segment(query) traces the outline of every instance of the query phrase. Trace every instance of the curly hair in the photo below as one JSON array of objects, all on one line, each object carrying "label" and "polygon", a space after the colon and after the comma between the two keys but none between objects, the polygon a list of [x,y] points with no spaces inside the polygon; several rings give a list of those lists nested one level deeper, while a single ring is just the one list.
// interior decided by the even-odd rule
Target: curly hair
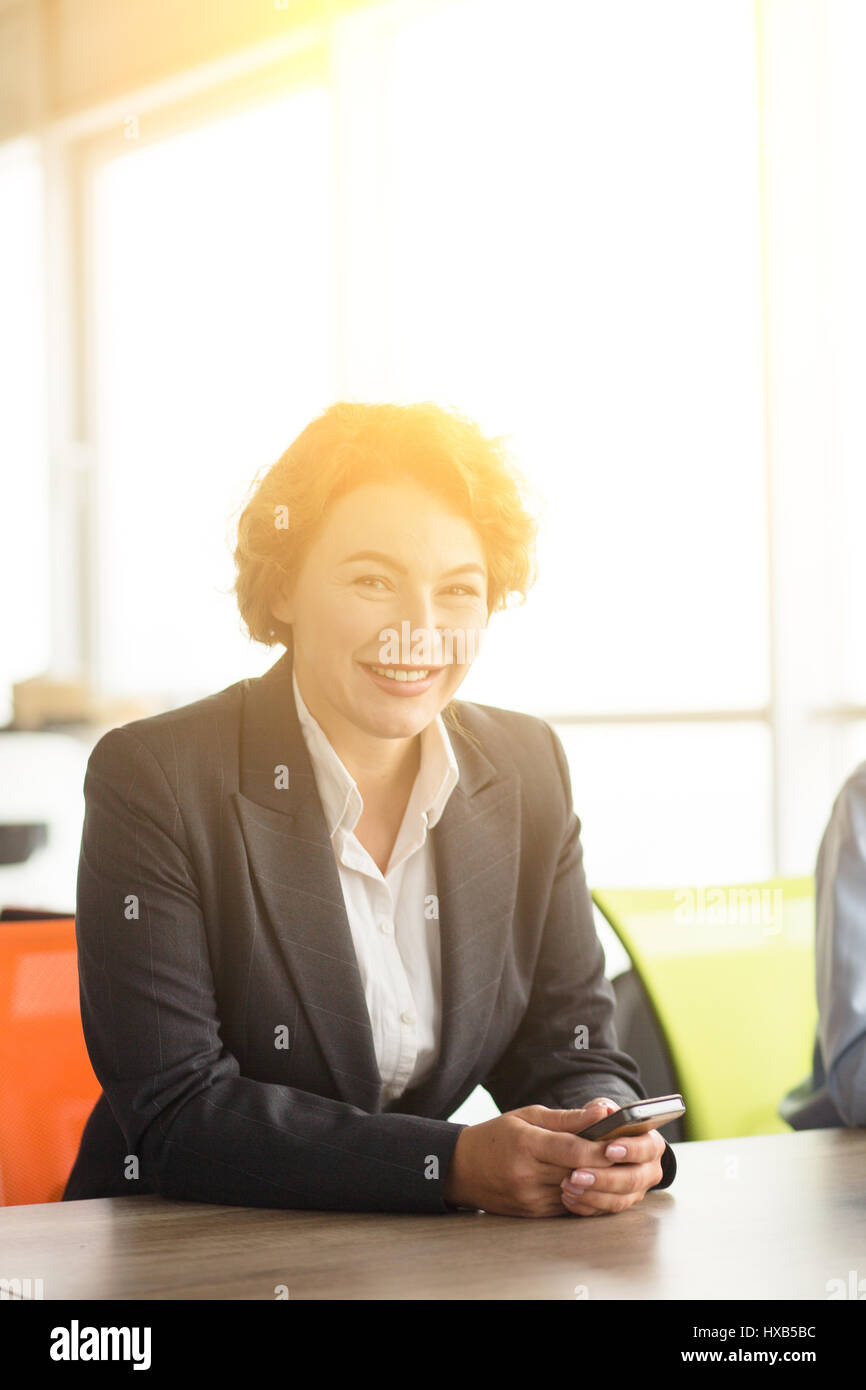
[{"label": "curly hair", "polygon": [[503,436],[486,437],[477,424],[454,409],[429,402],[399,405],[339,401],[309,423],[278,460],[254,480],[239,519],[234,561],[237,573],[234,587],[240,614],[253,641],[291,646],[291,627],[274,617],[271,608],[283,583],[294,578],[331,502],[367,482],[416,480],[476,526],[488,567],[488,615],[507,606],[512,595],[524,597],[535,579],[536,520],[525,504],[526,483],[511,461]]}]

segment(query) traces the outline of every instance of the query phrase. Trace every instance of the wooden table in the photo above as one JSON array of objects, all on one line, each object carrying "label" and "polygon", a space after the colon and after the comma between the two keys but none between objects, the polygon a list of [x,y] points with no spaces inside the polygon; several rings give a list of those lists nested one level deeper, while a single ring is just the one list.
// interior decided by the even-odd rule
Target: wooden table
[{"label": "wooden table", "polygon": [[44,1299],[275,1300],[283,1287],[289,1299],[827,1299],[831,1279],[851,1288],[852,1272],[866,1294],[866,1130],[836,1129],[677,1145],[679,1172],[673,1187],[614,1217],[529,1220],[477,1213],[431,1216],[301,1212],[223,1207],[143,1196],[0,1209],[0,1279],[41,1278]]}]

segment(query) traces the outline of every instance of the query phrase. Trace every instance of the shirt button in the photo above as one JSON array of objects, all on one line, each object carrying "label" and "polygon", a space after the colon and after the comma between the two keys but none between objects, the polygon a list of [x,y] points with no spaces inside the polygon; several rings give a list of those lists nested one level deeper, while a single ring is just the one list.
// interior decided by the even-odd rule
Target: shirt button
[{"label": "shirt button", "polygon": [[413,1025],[415,1022],[415,1017],[410,1011],[403,1011],[400,1016],[402,1022],[407,1025]]},{"label": "shirt button", "polygon": [[393,925],[386,919],[381,919],[379,922],[379,928],[382,933],[386,935],[393,935]]}]

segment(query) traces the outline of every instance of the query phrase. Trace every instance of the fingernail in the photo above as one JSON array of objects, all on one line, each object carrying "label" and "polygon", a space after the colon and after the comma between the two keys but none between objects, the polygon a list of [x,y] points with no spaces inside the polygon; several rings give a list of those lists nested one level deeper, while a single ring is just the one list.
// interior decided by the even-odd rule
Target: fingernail
[{"label": "fingernail", "polygon": [[582,1184],[586,1186],[592,1185],[595,1181],[595,1175],[589,1172],[580,1170],[574,1170],[569,1177],[572,1184]]},{"label": "fingernail", "polygon": [[621,1158],[626,1156],[627,1150],[624,1146],[616,1144],[610,1144],[605,1150],[605,1156],[612,1158]]},{"label": "fingernail", "polygon": [[564,1196],[566,1199],[571,1198],[576,1198],[583,1194],[585,1190],[584,1188],[574,1188],[570,1187],[564,1191]]}]

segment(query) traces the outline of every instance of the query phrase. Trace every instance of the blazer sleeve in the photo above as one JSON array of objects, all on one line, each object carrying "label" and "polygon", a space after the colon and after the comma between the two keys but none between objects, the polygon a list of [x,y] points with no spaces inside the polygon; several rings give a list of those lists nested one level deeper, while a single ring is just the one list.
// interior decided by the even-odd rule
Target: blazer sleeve
[{"label": "blazer sleeve", "polygon": [[821,844],[816,865],[816,986],[819,1009],[819,1037],[828,1091],[844,1126],[866,1126],[866,762],[846,783],[837,799]]},{"label": "blazer sleeve", "polygon": [[[515,1037],[484,1083],[502,1111],[541,1103],[552,1108],[579,1108],[596,1097],[605,1096],[621,1105],[646,1097],[636,1061],[618,1048],[613,1019],[616,998],[605,974],[604,952],[595,929],[592,904],[584,872],[579,820],[573,809],[570,776],[562,744],[554,730],[545,723],[552,742],[556,771],[552,792],[562,804],[562,838],[527,1009]],[[676,1174],[675,1152],[667,1142],[662,1158],[663,1178],[655,1190],[668,1187]]]},{"label": "blazer sleeve", "polygon": [[85,812],[79,866],[76,923],[82,1021],[90,1059],[128,1149],[149,1189],[167,1197],[229,1205],[364,1211],[448,1212],[442,1191],[453,1149],[464,1125],[399,1113],[372,1114],[330,1098],[243,1075],[236,1057],[223,1045],[201,896],[181,809],[158,760],[136,735],[121,727],[106,734],[91,753],[85,780]]}]

